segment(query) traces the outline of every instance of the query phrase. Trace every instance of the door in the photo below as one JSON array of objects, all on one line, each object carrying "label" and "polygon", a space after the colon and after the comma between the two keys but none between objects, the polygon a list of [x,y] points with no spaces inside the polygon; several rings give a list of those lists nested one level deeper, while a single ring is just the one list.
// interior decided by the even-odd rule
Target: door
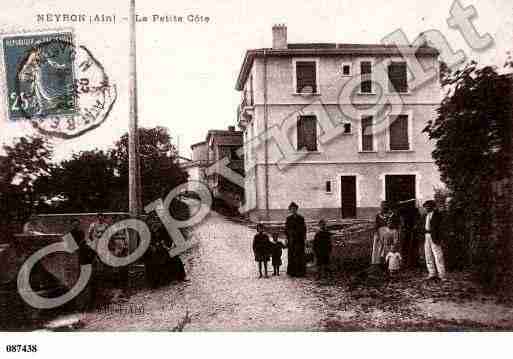
[{"label": "door", "polygon": [[415,180],[415,175],[385,175],[385,187],[386,201],[393,205],[399,202],[415,199],[416,195]]},{"label": "door", "polygon": [[356,176],[341,176],[341,200],[342,218],[356,218]]}]

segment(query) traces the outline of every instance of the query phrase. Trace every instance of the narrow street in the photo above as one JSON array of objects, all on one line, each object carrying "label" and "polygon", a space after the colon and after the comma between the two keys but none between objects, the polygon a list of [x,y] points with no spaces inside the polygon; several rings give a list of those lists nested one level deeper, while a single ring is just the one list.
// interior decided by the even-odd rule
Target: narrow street
[{"label": "narrow street", "polygon": [[423,273],[418,272],[407,274],[401,280],[372,287],[355,283],[353,277],[341,273],[330,283],[317,281],[311,267],[306,278],[290,278],[285,274],[286,262],[286,250],[283,255],[284,263],[281,276],[259,279],[251,248],[252,239],[255,232],[244,225],[232,222],[213,212],[194,230],[200,240],[200,244],[182,256],[189,279],[184,283],[172,283],[158,289],[141,289],[128,298],[113,295],[109,310],[98,309],[81,315],[80,330],[114,330],[211,331],[305,331],[328,330],[485,330],[513,328],[513,309],[495,303],[493,298],[485,296],[462,274],[441,285],[429,286],[422,280]]},{"label": "narrow street", "polygon": [[[201,225],[196,228],[195,235],[199,237],[201,243],[183,256],[188,276],[188,282],[168,285],[155,290],[145,290],[134,295],[122,306],[129,307],[144,306],[144,314],[112,314],[111,318],[100,312],[86,313],[85,321],[87,330],[254,330],[321,330],[321,315],[325,309],[321,300],[308,289],[312,282],[309,278],[291,280],[286,275],[286,250],[283,255],[284,263],[280,277],[259,278],[251,247],[254,231],[240,224],[233,223],[216,214],[211,214]],[[270,265],[269,274],[273,273]]]}]

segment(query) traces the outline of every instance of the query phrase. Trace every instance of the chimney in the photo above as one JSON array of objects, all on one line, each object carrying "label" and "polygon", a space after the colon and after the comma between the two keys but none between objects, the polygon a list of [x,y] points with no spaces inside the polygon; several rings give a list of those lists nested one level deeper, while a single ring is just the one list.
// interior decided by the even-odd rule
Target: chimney
[{"label": "chimney", "polygon": [[235,132],[235,126],[228,126],[228,130],[231,132]]},{"label": "chimney", "polygon": [[279,24],[272,26],[273,44],[272,48],[275,49],[287,49],[287,28],[285,24],[279,25],[281,24]]}]

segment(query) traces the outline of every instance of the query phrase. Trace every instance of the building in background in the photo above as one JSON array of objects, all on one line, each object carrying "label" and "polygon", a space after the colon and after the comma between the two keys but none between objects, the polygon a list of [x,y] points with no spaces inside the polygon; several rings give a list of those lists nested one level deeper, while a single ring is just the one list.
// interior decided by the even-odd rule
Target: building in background
[{"label": "building in background", "polygon": [[208,165],[208,161],[207,146],[205,141],[204,141],[193,144],[191,147],[192,153],[192,157],[190,161],[185,161],[181,163],[181,168],[185,170],[188,174],[188,181],[197,181],[206,182],[205,170]]},{"label": "building in background", "polygon": [[[442,187],[438,171],[431,156],[434,145],[422,131],[428,121],[435,118],[441,99],[439,76],[417,88],[412,88],[412,74],[408,71],[410,58],[401,54],[414,55],[424,68],[433,68],[439,73],[438,51],[425,45],[417,48],[384,45],[336,44],[288,44],[287,29],[284,25],[273,26],[273,48],[247,50],[235,87],[243,95],[238,110],[238,124],[244,135],[246,209],[252,220],[284,220],[289,202],[296,201],[307,218],[370,218],[374,216],[382,199],[394,202],[412,199],[422,200],[434,197],[434,188]],[[391,110],[384,119],[375,115],[375,104],[382,106],[388,103]],[[268,141],[260,141],[263,137],[272,138]],[[336,134],[329,140],[322,140]]]},{"label": "building in background", "polygon": [[235,126],[231,126],[226,130],[209,130],[206,137],[205,141],[199,142],[191,146],[192,154],[192,161],[182,165],[189,175],[189,180],[194,180],[206,183],[212,192],[214,198],[232,208],[239,208],[244,197],[244,189],[231,182],[219,174],[215,173],[207,175],[206,169],[215,163],[225,158],[229,159],[228,167],[240,174],[244,176],[244,157],[238,154],[238,150],[243,146],[242,132],[235,129]]}]

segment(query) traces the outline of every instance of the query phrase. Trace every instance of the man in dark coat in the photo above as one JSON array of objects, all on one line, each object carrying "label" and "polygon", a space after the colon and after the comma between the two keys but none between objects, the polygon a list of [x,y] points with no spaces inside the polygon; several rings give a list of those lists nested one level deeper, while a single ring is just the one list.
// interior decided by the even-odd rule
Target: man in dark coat
[{"label": "man in dark coat", "polygon": [[298,209],[298,205],[296,203],[292,202],[289,206],[290,215],[286,218],[286,230],[288,253],[288,258],[287,275],[300,277],[305,275],[306,271],[305,249],[306,233],[306,225],[303,217],[297,213]]},{"label": "man in dark coat", "polygon": [[402,252],[401,254],[407,268],[418,267],[419,243],[419,236],[418,225],[421,221],[420,214],[414,199],[409,201],[400,202],[399,213],[401,220],[401,237],[400,241],[402,245]]},{"label": "man in dark coat", "polygon": [[[92,265],[93,262],[96,256],[96,252],[91,247],[86,239],[84,231],[81,228],[81,223],[79,219],[74,219],[71,226],[70,234],[78,246],[79,266],[88,265]],[[82,310],[86,310],[91,307],[92,303],[95,299],[96,293],[96,274],[93,267],[92,268],[91,277],[90,277],[86,286],[82,292],[75,298],[75,304]]]},{"label": "man in dark coat", "polygon": [[325,220],[321,219],[319,222],[320,229],[315,235],[313,243],[313,249],[316,259],[318,269],[318,273],[317,277],[319,279],[327,274],[330,275],[330,258],[332,247],[331,240],[332,234],[327,228]]},{"label": "man in dark coat", "polygon": [[446,280],[446,275],[445,266],[442,248],[442,214],[436,210],[436,204],[433,200],[429,200],[424,203],[424,207],[427,213],[425,215],[422,222],[425,235],[425,256],[428,273],[428,279],[436,278],[437,276],[442,280]]}]

